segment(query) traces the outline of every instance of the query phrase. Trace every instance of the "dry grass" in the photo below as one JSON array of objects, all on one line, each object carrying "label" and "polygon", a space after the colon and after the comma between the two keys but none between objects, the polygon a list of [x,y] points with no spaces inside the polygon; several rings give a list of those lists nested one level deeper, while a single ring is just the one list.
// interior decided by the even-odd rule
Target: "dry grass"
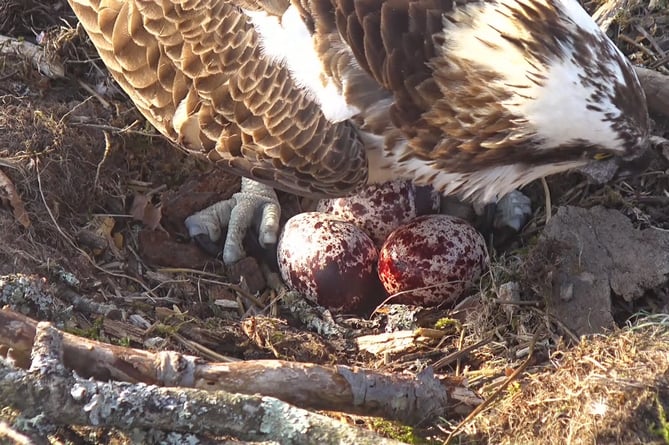
[{"label": "dry grass", "polygon": [[551,354],[548,363],[527,372],[507,390],[505,396],[496,403],[483,415],[476,418],[466,431],[473,435],[484,435],[489,443],[502,444],[532,444],[637,443],[667,443],[669,439],[669,422],[665,410],[669,403],[669,315],[656,315],[639,318],[634,324],[614,332],[585,339],[572,348],[560,348]]}]

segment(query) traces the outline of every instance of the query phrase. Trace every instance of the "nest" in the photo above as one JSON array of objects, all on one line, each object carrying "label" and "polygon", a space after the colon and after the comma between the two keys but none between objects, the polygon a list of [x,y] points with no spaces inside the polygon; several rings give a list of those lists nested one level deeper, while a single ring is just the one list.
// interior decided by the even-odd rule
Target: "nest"
[{"label": "nest", "polygon": [[[524,231],[499,245],[489,274],[482,280],[479,292],[460,305],[459,311],[427,310],[410,313],[415,325],[431,329],[445,320],[452,321],[435,342],[412,344],[408,353],[383,359],[357,350],[346,335],[378,334],[389,313],[370,320],[334,314],[343,335],[324,338],[310,333],[309,320],[276,303],[279,292],[255,260],[228,269],[189,242],[182,224],[183,216],[236,192],[239,180],[200,160],[189,157],[154,132],[105,73],[82,32],[67,25],[76,23],[64,2],[7,1],[0,4],[0,34],[31,39],[43,32],[44,46],[62,62],[70,75],[64,80],[50,80],[38,74],[27,60],[4,54],[0,70],[0,283],[15,283],[29,277],[39,283],[36,295],[48,288],[51,301],[35,304],[1,294],[3,301],[35,318],[58,321],[64,329],[95,340],[147,349],[176,350],[220,362],[224,357],[346,364],[393,372],[417,372],[434,365],[439,373],[466,378],[470,388],[489,400],[483,410],[457,428],[456,443],[668,443],[667,408],[669,404],[669,321],[662,315],[635,316],[639,311],[660,312],[668,310],[666,283],[631,301],[614,296],[612,311],[619,328],[582,339],[549,314],[536,264],[556,266],[558,247],[527,258],[557,208],[570,205],[585,208],[601,206],[623,212],[637,229],[669,229],[667,162],[660,149],[654,165],[641,177],[604,186],[590,186],[579,175],[563,175],[526,187],[536,212]],[[669,75],[669,18],[657,2],[630,2],[610,20],[609,33],[635,63]],[[360,424],[404,440],[445,440],[464,418],[443,419],[406,431],[367,417],[339,416],[344,422]],[[89,429],[61,427],[55,437],[82,443]],[[654,113],[653,135],[669,137],[669,120]],[[285,208],[299,208],[296,198],[285,195]],[[119,439],[115,436],[97,436],[101,444]],[[260,320],[251,331],[242,319]],[[10,421],[16,413],[3,409],[2,417]],[[137,318],[142,319],[149,328],[138,329]]]}]

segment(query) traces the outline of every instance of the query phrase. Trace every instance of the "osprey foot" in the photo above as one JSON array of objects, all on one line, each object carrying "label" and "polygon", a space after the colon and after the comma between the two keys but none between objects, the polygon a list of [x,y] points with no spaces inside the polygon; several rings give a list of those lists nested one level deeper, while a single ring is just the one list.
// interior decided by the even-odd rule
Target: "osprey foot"
[{"label": "osprey foot", "polygon": [[225,264],[233,264],[247,255],[243,246],[243,239],[248,230],[253,227],[257,228],[259,244],[264,248],[277,243],[279,228],[280,208],[277,196],[274,190],[270,187],[247,178],[242,178],[241,190],[233,195],[230,199],[219,202],[188,217],[185,222],[189,235],[198,242],[204,250],[214,254],[218,254],[218,242],[227,226],[227,233],[222,254],[222,258]]},{"label": "osprey foot", "polygon": [[495,207],[495,212],[493,222],[494,228],[499,229],[507,227],[512,229],[517,233],[527,222],[532,214],[531,199],[518,190],[514,190],[499,199]]}]

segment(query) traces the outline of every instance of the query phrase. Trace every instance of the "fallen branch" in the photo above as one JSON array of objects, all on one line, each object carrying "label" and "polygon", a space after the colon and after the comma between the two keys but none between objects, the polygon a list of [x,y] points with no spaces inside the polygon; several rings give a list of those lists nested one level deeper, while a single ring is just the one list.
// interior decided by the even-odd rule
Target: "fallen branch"
[{"label": "fallen branch", "polygon": [[62,365],[65,341],[63,333],[54,328],[47,321],[37,324],[32,363],[28,372],[15,369],[5,359],[0,359],[0,400],[20,410],[24,416],[44,416],[53,422],[70,425],[87,425],[119,428],[125,431],[138,428],[236,437],[245,440],[272,440],[278,443],[297,444],[328,444],[343,443],[392,445],[400,442],[381,437],[370,431],[352,427],[333,419],[296,408],[270,397],[253,396],[180,388],[160,388],[156,386],[113,382],[105,383],[73,377]]},{"label": "fallen branch", "polygon": [[[277,360],[262,360],[227,363],[205,363],[196,357],[168,351],[155,353],[103,343],[63,333],[64,365],[79,375],[104,381],[111,380],[167,386],[176,386],[270,396],[303,408],[346,412],[354,414],[378,416],[413,424],[438,416],[466,415],[480,399],[458,379],[436,379],[429,370],[416,378],[342,366],[326,366]],[[0,347],[11,348],[10,355],[17,365],[25,369],[30,365],[30,355],[35,335],[36,322],[7,308],[0,311]]]},{"label": "fallen branch", "polygon": [[663,74],[654,70],[640,67],[635,67],[635,69],[645,93],[649,110],[654,113],[669,116],[669,76]]},{"label": "fallen branch", "polygon": [[64,77],[65,71],[61,62],[55,58],[49,57],[42,47],[29,42],[0,35],[0,55],[17,55],[31,62],[41,73],[50,78],[60,78]]}]

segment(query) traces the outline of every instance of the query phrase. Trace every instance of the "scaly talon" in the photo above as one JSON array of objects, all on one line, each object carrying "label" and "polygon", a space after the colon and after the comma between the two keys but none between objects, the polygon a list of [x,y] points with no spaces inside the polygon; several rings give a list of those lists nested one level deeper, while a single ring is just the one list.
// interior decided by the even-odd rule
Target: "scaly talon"
[{"label": "scaly talon", "polygon": [[280,208],[277,196],[272,188],[247,178],[242,178],[241,192],[235,193],[229,200],[221,201],[190,216],[185,220],[185,224],[191,237],[199,240],[208,239],[209,243],[205,240],[203,248],[209,252],[211,244],[219,241],[224,230],[227,226],[227,234],[223,250],[223,261],[227,264],[235,263],[246,255],[243,245],[243,239],[249,228],[253,225],[258,229],[258,238],[261,246],[266,247],[277,242],[279,226]]},{"label": "scaly talon", "polygon": [[508,227],[517,232],[525,225],[532,214],[531,199],[518,190],[514,190],[498,200],[495,210],[494,222],[493,224],[495,228],[499,228]]}]

